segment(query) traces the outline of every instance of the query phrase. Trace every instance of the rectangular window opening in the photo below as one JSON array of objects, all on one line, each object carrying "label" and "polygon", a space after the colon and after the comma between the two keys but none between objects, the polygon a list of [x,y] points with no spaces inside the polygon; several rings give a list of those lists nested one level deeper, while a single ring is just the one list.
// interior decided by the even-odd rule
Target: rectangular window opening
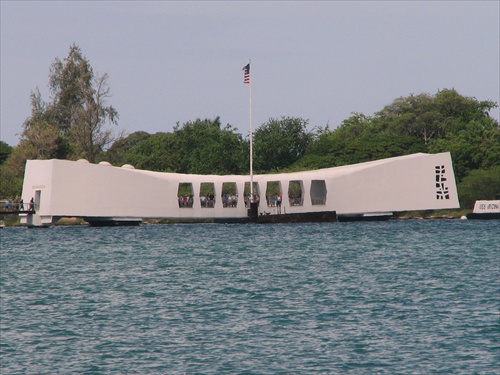
[{"label": "rectangular window opening", "polygon": [[[245,181],[244,193],[245,205],[247,208],[250,207],[251,193],[250,187],[250,183],[248,180],[246,183]],[[260,193],[259,186],[257,182],[253,182],[253,202],[259,203],[260,201]]]},{"label": "rectangular window opening", "polygon": [[281,185],[281,181],[268,181],[266,188],[266,196],[267,206],[271,208],[275,206],[280,214],[280,210],[281,210],[283,194]]},{"label": "rectangular window opening", "polygon": [[213,208],[215,205],[215,187],[214,183],[201,183],[200,186],[200,203],[202,208]]},{"label": "rectangular window opening", "polygon": [[193,188],[192,183],[179,183],[178,190],[178,195],[177,193],[179,206],[181,208],[192,208],[193,206]]},{"label": "rectangular window opening", "polygon": [[238,201],[238,191],[236,182],[224,182],[222,185],[221,199],[222,199],[224,209],[225,208],[233,208],[237,207]]},{"label": "rectangular window opening", "polygon": [[289,182],[288,193],[288,197],[290,206],[302,206],[303,204],[303,184],[302,180],[295,180]]},{"label": "rectangular window opening", "polygon": [[325,180],[312,180],[311,183],[311,191],[310,189],[311,203],[313,205],[325,205],[326,203],[327,192]]}]

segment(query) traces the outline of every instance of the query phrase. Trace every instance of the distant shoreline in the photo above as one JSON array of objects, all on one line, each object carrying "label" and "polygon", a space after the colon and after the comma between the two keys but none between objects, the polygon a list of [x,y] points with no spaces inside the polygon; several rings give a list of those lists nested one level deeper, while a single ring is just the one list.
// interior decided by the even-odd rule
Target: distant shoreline
[{"label": "distant shoreline", "polygon": [[[472,210],[466,210],[458,209],[456,210],[444,210],[444,212],[434,211],[425,212],[419,211],[409,211],[395,214],[390,220],[441,220],[445,219],[449,220],[460,219],[468,214],[472,212]],[[214,220],[206,219],[184,219],[184,220],[164,218],[149,218],[143,219],[142,224],[153,225],[184,224],[191,224],[214,223]],[[80,225],[84,226],[88,226],[89,224],[81,218],[73,217],[68,217],[66,218],[62,218],[53,225],[58,226],[76,226]],[[21,225],[18,217],[16,217],[14,221],[12,218],[8,220],[0,220],[0,222],[3,222],[4,227],[20,227],[25,225]]]}]

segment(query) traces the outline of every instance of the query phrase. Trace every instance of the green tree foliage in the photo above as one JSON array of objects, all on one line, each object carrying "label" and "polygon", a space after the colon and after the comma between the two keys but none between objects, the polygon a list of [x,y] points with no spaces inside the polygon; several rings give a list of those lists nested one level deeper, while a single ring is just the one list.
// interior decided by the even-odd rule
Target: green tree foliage
[{"label": "green tree foliage", "polygon": [[420,152],[436,153],[450,151],[452,156],[456,176],[459,181],[470,172],[477,169],[486,169],[500,164],[500,130],[498,122],[489,116],[489,111],[498,105],[490,101],[479,101],[474,98],[463,97],[454,90],[441,90],[434,96],[426,94],[414,95],[404,98],[399,98],[372,117],[357,113],[354,114],[333,131],[327,130],[318,135],[317,140],[311,144],[306,155],[293,167],[297,168],[319,168],[357,163],[372,160]]},{"label": "green tree foliage", "polygon": [[31,94],[31,116],[27,118],[23,125],[23,130],[19,144],[12,152],[9,158],[2,166],[2,176],[9,180],[1,186],[0,194],[11,196],[13,191],[20,193],[21,185],[16,181],[22,181],[25,163],[29,159],[77,159],[82,157],[87,159],[91,162],[96,162],[102,154],[104,149],[116,139],[109,130],[104,126],[109,123],[116,124],[118,117],[117,111],[106,103],[110,96],[110,91],[107,85],[108,74],[95,75],[89,61],[83,56],[79,46],[71,45],[68,56],[63,60],[56,58],[50,69],[49,85],[51,96],[50,102],[44,102],[37,87]]},{"label": "green tree foliage", "polygon": [[428,94],[421,94],[419,95],[411,95],[405,98],[399,98],[376,114],[376,121],[380,128],[395,134],[414,136],[420,139],[422,143],[426,145],[432,139],[443,135],[445,126],[444,117],[435,104],[434,98]]},{"label": "green tree foliage", "polygon": [[12,147],[5,142],[4,141],[0,141],[0,165],[4,163],[8,158],[12,152]]},{"label": "green tree foliage", "polygon": [[313,139],[313,134],[307,131],[308,122],[300,118],[283,117],[280,119],[271,119],[256,130],[254,137],[254,164],[256,170],[265,171],[278,171],[289,166],[304,156],[308,146]]},{"label": "green tree foliage", "polygon": [[[110,130],[105,127],[108,122],[113,124],[117,124],[118,114],[114,107],[105,105],[110,96],[110,90],[107,84],[108,74],[99,75],[94,73],[89,61],[84,57],[78,45],[71,45],[68,56],[63,60],[56,58],[51,67],[49,83],[51,95],[51,101],[47,103],[42,101],[38,88],[31,94],[32,114],[25,122],[23,136],[26,145],[36,145],[35,148],[43,147],[43,152],[36,152],[39,158],[61,157],[66,158],[85,158],[91,162],[96,162],[103,150],[115,140]],[[40,132],[45,136],[40,138]]]},{"label": "green tree foliage", "polygon": [[433,153],[448,151],[452,154],[456,178],[460,181],[472,171],[478,169],[487,169],[496,165],[500,165],[500,128],[498,122],[489,116],[489,111],[498,105],[490,101],[479,101],[474,98],[461,97],[455,90],[444,90],[437,93],[435,97],[436,105],[440,112],[444,114],[444,133],[442,137],[431,140],[428,146],[428,152]]},{"label": "green tree foliage", "polygon": [[346,165],[425,151],[425,147],[416,136],[409,134],[400,134],[385,130],[374,118],[358,113],[353,113],[351,117],[343,121],[341,125],[332,131],[325,129],[309,147],[306,154],[293,168],[323,168]]},{"label": "green tree foliage", "polygon": [[36,159],[51,159],[53,158],[66,159],[70,156],[70,148],[69,141],[53,117],[54,108],[50,105],[42,101],[39,91],[36,89],[31,94],[31,99],[32,111],[31,116],[24,122],[24,130],[21,135],[20,145],[21,151],[27,158]]},{"label": "green tree foliage", "polygon": [[472,171],[478,169],[487,169],[496,165],[500,165],[500,129],[497,125],[493,125],[487,118],[483,121],[479,121],[475,120],[465,125],[464,129],[460,131],[455,135],[450,135],[445,138],[434,140],[428,147],[429,152],[433,153],[449,151],[453,159],[455,175],[459,181]]},{"label": "green tree foliage", "polygon": [[16,169],[9,166],[8,162],[0,165],[0,197],[5,198],[10,198],[12,199],[21,195],[23,180],[23,175],[19,173],[16,173]]},{"label": "green tree foliage", "polygon": [[124,160],[126,163],[134,165],[135,168],[163,172],[177,172],[176,167],[178,163],[176,140],[174,135],[171,133],[164,133],[160,132],[145,138],[127,152]]},{"label": "green tree foliage", "polygon": [[25,154],[26,159],[49,159],[56,158],[63,159],[68,155],[69,145],[66,139],[62,137],[56,127],[47,123],[41,121],[32,125],[23,132],[21,138],[19,151]]},{"label": "green tree foliage", "polygon": [[248,148],[241,135],[234,133],[236,129],[229,125],[227,125],[222,129],[219,117],[212,120],[207,119],[203,120],[198,119],[193,122],[188,122],[182,125],[178,124],[174,129],[173,135],[176,143],[174,149],[178,155],[176,162],[175,171],[182,173],[209,174],[240,174],[248,171],[246,164],[248,157]]},{"label": "green tree foliage", "polygon": [[26,160],[37,159],[46,159],[57,158],[64,159],[68,145],[64,138],[60,136],[57,130],[52,126],[46,123],[40,121],[30,127],[23,132],[21,137],[20,144],[12,149],[7,160],[0,165],[1,173],[3,181],[0,184],[0,197],[6,196],[13,197],[21,194],[24,171]]},{"label": "green tree foliage", "polygon": [[462,208],[472,209],[476,200],[488,200],[497,199],[500,194],[500,164],[491,168],[471,171],[462,181],[458,186],[458,190],[460,199],[460,203]]},{"label": "green tree foliage", "polygon": [[388,130],[394,134],[411,135],[418,137],[424,145],[428,145],[434,140],[456,136],[472,122],[477,121],[490,123],[490,125],[494,123],[487,113],[498,105],[490,101],[479,101],[474,98],[470,98],[459,95],[455,89],[443,89],[433,96],[428,94],[410,95],[409,97],[399,98],[376,114],[375,120],[381,130]]},{"label": "green tree foliage", "polygon": [[157,133],[147,137],[142,134],[138,134],[134,137],[129,136],[111,147],[108,153],[112,155],[118,149],[129,148],[120,160],[133,165],[137,168],[158,171],[201,174],[239,174],[248,172],[248,145],[239,134],[235,133],[236,129],[227,124],[223,129],[218,117],[212,120],[208,119],[203,120],[199,119],[182,124],[177,124],[172,133]]},{"label": "green tree foliage", "polygon": [[24,168],[26,157],[24,154],[24,150],[18,146],[12,148],[8,158],[4,162],[0,164],[0,198],[14,198],[21,195],[24,172]]},{"label": "green tree foliage", "polygon": [[146,140],[152,136],[148,133],[143,131],[137,131],[125,137],[121,138],[114,142],[110,148],[106,152],[105,156],[105,160],[116,166],[120,166],[131,162],[127,158],[128,154],[133,152],[132,150],[136,147],[142,142]]}]

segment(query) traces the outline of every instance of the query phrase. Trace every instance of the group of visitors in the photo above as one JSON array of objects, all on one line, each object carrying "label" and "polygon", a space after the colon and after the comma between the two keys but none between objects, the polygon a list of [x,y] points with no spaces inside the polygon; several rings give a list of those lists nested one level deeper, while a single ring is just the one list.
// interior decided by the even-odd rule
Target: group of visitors
[{"label": "group of visitors", "polygon": [[[267,196],[266,197],[268,207],[280,207],[282,204],[282,194],[277,195]],[[302,204],[302,199],[301,195],[298,195],[297,197],[292,194],[291,193],[288,198],[290,206],[301,206]]]},{"label": "group of visitors", "polygon": [[[182,195],[178,196],[178,203],[180,208],[191,208],[193,207],[194,199],[193,195]],[[206,208],[213,208],[215,204],[215,198],[212,194],[209,194],[205,195],[201,195],[200,197],[200,201],[201,207]]]},{"label": "group of visitors", "polygon": [[222,195],[223,207],[225,208],[232,207],[236,207],[238,202],[238,195],[236,194],[224,194]]},{"label": "group of visitors", "polygon": [[290,206],[302,206],[303,202],[302,200],[302,196],[300,194],[296,197],[292,194],[289,195],[289,200]]},{"label": "group of visitors", "polygon": [[6,199],[4,202],[4,210],[7,211],[34,211],[35,207],[35,205],[34,198],[31,198],[30,202],[27,204],[24,203],[22,197],[21,199],[17,198],[15,199]]},{"label": "group of visitors", "polygon": [[280,194],[278,195],[273,195],[269,197],[268,195],[266,198],[268,207],[277,207],[281,206],[282,200],[282,195]]},{"label": "group of visitors", "polygon": [[213,208],[215,204],[215,199],[214,195],[210,194],[206,194],[208,195],[201,195],[200,198],[201,207],[204,208]]},{"label": "group of visitors", "polygon": [[250,203],[251,201],[255,203],[259,203],[260,201],[260,196],[257,194],[253,194],[253,200],[251,200],[251,194],[247,194],[245,197],[245,207],[249,208],[250,207]]},{"label": "group of visitors", "polygon": [[[238,201],[238,194],[221,194],[222,202],[224,208],[232,208],[237,207]],[[215,207],[215,198],[213,194],[209,194],[205,195],[200,195],[200,203],[202,208],[211,208]],[[194,199],[193,195],[180,195],[178,198],[178,203],[180,208],[192,208]],[[266,197],[268,207],[281,207],[282,203],[282,194],[270,196]],[[296,198],[292,195],[289,195],[290,205],[301,205],[301,197]],[[250,208],[251,195],[247,194],[245,197],[245,206]],[[260,198],[258,194],[254,194],[253,198],[253,202],[259,202]]]},{"label": "group of visitors", "polygon": [[178,197],[179,208],[192,208],[193,206],[193,195],[182,195]]}]

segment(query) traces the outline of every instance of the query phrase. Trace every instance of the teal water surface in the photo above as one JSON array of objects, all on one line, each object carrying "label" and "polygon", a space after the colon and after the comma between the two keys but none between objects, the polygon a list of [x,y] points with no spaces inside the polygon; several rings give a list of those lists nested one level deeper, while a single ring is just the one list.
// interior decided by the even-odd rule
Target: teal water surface
[{"label": "teal water surface", "polygon": [[340,223],[273,225],[144,225],[137,227],[94,228],[80,226],[43,229],[7,228],[1,230],[0,287],[0,374],[405,374],[500,374],[500,270],[499,221],[410,220],[375,223]]}]

